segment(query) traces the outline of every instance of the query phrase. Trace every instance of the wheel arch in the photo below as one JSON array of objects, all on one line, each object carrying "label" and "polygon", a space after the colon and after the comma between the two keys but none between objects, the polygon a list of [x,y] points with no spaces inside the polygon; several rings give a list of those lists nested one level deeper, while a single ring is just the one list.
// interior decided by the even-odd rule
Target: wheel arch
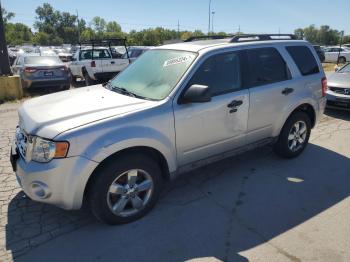
[{"label": "wheel arch", "polygon": [[123,155],[130,154],[141,154],[149,156],[157,162],[161,168],[162,174],[163,179],[170,180],[170,171],[168,162],[164,155],[158,150],[154,148],[147,146],[132,146],[134,147],[125,148],[121,150],[114,153],[107,157],[101,162],[98,165],[91,174],[87,181],[84,189],[83,200],[83,204],[85,203],[90,190],[92,187],[97,174],[101,167],[107,163],[113,162],[119,157]]},{"label": "wheel arch", "polygon": [[278,137],[284,125],[290,116],[299,111],[306,113],[309,117],[311,122],[311,127],[313,128],[315,127],[317,118],[315,106],[311,103],[309,102],[302,102],[302,103],[295,106],[288,111],[290,113],[286,114],[286,115],[280,123],[278,127],[279,128],[275,128],[274,136]]}]

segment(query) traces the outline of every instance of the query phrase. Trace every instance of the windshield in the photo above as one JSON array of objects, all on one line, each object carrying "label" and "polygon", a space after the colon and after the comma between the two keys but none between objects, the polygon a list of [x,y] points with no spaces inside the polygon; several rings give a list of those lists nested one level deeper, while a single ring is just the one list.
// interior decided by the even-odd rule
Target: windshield
[{"label": "windshield", "polygon": [[58,57],[54,56],[27,56],[29,57],[25,57],[24,60],[25,64],[46,65],[55,65],[60,64],[62,63]]},{"label": "windshield", "polygon": [[154,100],[160,100],[166,98],[193,62],[197,54],[191,52],[171,50],[150,50],[144,54],[111,81],[109,86],[112,88],[121,88],[138,96]]},{"label": "windshield", "polygon": [[337,72],[341,73],[350,73],[350,64],[348,64],[342,68]]}]

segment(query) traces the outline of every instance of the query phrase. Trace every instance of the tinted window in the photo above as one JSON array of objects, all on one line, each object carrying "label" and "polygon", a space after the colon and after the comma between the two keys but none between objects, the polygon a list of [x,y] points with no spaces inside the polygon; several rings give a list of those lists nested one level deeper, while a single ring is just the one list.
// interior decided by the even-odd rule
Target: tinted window
[{"label": "tinted window", "polygon": [[[110,56],[107,50],[103,49],[99,50],[94,50],[93,53],[93,59],[101,59],[110,58]],[[92,59],[92,50],[82,50],[80,54],[80,60],[83,60]]]},{"label": "tinted window", "polygon": [[197,84],[209,86],[211,88],[213,96],[241,89],[241,82],[240,61],[238,51],[233,53],[215,55],[209,58],[201,65],[192,78],[189,85]]},{"label": "tinted window", "polygon": [[287,46],[286,49],[293,59],[302,75],[308,75],[315,74],[319,73],[319,68],[314,56],[309,48],[305,46]]},{"label": "tinted window", "polygon": [[247,55],[248,66],[247,79],[247,85],[250,87],[258,86],[277,82],[284,81],[290,79],[290,73],[288,68],[285,62],[278,51],[274,48],[261,48],[259,49],[251,49],[246,51]]}]

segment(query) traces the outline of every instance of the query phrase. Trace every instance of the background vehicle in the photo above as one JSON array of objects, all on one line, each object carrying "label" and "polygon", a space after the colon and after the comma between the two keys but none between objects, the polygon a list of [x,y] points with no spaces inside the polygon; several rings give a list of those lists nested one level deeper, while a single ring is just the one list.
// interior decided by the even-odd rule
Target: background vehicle
[{"label": "background vehicle", "polygon": [[60,90],[65,90],[70,88],[70,77],[68,69],[57,56],[50,56],[28,55],[20,55],[16,60],[13,65],[12,70],[15,75],[20,75],[23,89],[29,89],[46,88],[44,89],[53,88]]},{"label": "background vehicle", "polygon": [[[86,79],[85,80],[86,85],[91,85],[95,83],[95,81],[102,81],[106,82],[117,74],[122,71],[129,65],[130,61],[128,57],[124,58],[110,46],[114,43],[118,44],[123,43],[126,51],[126,39],[110,39],[103,41],[97,41],[93,40],[85,43],[84,44],[89,46],[80,47],[76,52],[72,58],[72,62],[70,63],[69,67],[72,77],[72,81],[74,81],[78,78]],[[105,45],[106,47],[102,46]]]},{"label": "background vehicle", "polygon": [[[153,47],[129,47],[128,50],[128,55],[131,62],[134,62],[139,56],[152,48]],[[124,53],[123,58],[126,59],[128,58],[126,53]]]},{"label": "background vehicle", "polygon": [[[348,49],[343,47],[341,48],[338,46],[333,47],[326,47],[324,51],[325,51],[325,62],[330,62],[337,63],[337,62],[341,63],[345,63],[348,61],[350,61],[350,49]],[[338,59],[338,55],[339,57],[339,62]]]},{"label": "background vehicle", "polygon": [[347,64],[336,71],[336,72],[329,76],[328,82],[327,97],[327,105],[328,107],[332,107],[345,108],[350,109],[350,64]]},{"label": "background vehicle", "polygon": [[318,45],[313,45],[313,46],[316,51],[319,58],[321,62],[324,62],[325,60],[325,53],[323,49]]},{"label": "background vehicle", "polygon": [[[11,156],[11,161],[24,191],[33,200],[54,204],[66,209],[79,209],[85,200],[99,220],[112,224],[130,222],[143,216],[153,208],[160,194],[163,181],[174,178],[179,174],[204,165],[263,145],[273,144],[276,154],[286,158],[297,157],[307,146],[310,133],[322,114],[326,103],[326,78],[314,48],[307,42],[298,40],[292,35],[241,35],[205,41],[197,41],[193,38],[185,43],[157,47],[145,53],[120,74],[106,84],[71,90],[26,101],[19,110],[20,122]],[[26,139],[26,134],[31,134],[31,140]]]},{"label": "background vehicle", "polygon": [[350,44],[344,44],[343,46],[347,48],[350,48]]}]

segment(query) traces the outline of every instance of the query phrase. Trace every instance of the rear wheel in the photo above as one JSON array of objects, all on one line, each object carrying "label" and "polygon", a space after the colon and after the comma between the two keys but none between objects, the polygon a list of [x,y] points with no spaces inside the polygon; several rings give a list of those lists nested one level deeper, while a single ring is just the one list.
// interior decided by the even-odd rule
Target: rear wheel
[{"label": "rear wheel", "polygon": [[95,81],[91,78],[87,72],[85,70],[84,74],[85,84],[87,86],[94,85]]},{"label": "rear wheel", "polygon": [[339,56],[338,63],[345,64],[346,62],[346,58],[344,57],[340,57]]},{"label": "rear wheel", "polygon": [[90,189],[89,198],[90,207],[93,213],[99,220],[108,224],[112,224],[129,223],[142,217],[146,214],[153,208],[159,197],[162,183],[161,171],[159,165],[153,159],[143,155],[137,154],[128,154],[108,162],[101,167],[95,175],[95,179]]},{"label": "rear wheel", "polygon": [[277,142],[274,146],[274,151],[279,155],[286,158],[291,158],[296,157],[303,152],[308,143],[309,138],[311,131],[311,122],[307,114],[303,112],[296,112],[291,115],[288,119],[283,127]]}]

